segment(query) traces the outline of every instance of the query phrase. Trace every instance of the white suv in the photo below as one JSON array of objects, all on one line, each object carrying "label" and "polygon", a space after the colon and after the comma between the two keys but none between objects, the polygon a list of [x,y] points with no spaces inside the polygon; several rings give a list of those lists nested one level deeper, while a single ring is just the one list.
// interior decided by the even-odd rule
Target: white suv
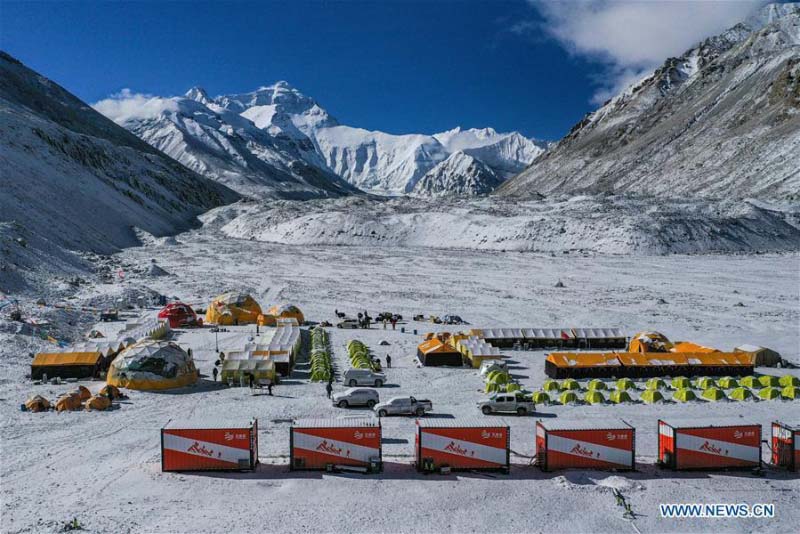
[{"label": "white suv", "polygon": [[332,404],[341,408],[346,408],[350,406],[365,406],[372,408],[380,401],[378,392],[373,389],[365,388],[351,388],[342,392],[332,395]]},{"label": "white suv", "polygon": [[380,387],[384,385],[386,381],[386,375],[383,373],[373,371],[369,369],[349,369],[344,373],[343,382],[350,387],[361,386],[369,386]]}]

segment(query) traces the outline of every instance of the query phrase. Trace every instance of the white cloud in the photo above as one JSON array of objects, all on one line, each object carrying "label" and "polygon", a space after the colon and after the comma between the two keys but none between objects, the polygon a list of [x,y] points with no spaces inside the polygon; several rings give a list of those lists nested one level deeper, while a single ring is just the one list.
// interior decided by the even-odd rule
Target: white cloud
[{"label": "white cloud", "polygon": [[545,19],[545,31],[555,38],[570,51],[605,63],[608,67],[608,76],[592,100],[597,101],[617,93],[611,92],[626,87],[625,83],[638,80],[658,66],[667,58],[680,55],[702,39],[719,33],[745,19],[758,7],[765,4],[765,0],[706,0],[702,1],[682,0],[603,0],[563,1],[529,0]]},{"label": "white cloud", "polygon": [[152,95],[132,92],[129,88],[124,88],[120,92],[111,95],[106,99],[101,100],[91,105],[94,109],[117,123],[122,124],[133,119],[145,119],[156,118],[166,111],[178,111],[178,104],[172,99],[157,97]]}]

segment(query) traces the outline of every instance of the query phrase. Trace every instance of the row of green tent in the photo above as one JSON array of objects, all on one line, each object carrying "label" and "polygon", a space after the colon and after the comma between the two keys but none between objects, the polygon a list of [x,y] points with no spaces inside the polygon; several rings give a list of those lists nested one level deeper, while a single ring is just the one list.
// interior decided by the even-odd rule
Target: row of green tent
[{"label": "row of green tent", "polygon": [[[721,389],[714,387],[706,389],[698,396],[693,389],[685,388],[677,389],[672,396],[672,400],[676,402],[687,402],[694,401],[700,398],[710,401],[730,400],[741,401],[755,399],[768,400],[783,399],[792,400],[800,398],[800,387],[794,386],[787,386],[782,389],[771,387],[762,388],[756,395],[750,389],[743,387],[736,388],[728,395]],[[602,404],[608,402],[617,404],[621,403],[636,402],[627,390],[611,390],[608,400],[600,390],[588,390],[584,395],[582,400],[589,404]],[[662,392],[656,389],[648,389],[643,391],[639,398],[640,401],[648,404],[666,401]],[[580,399],[576,390],[563,390],[558,397],[558,402],[562,404],[579,403]],[[546,404],[553,402],[547,391],[538,391],[529,395],[534,402]]]},{"label": "row of green tent", "polygon": [[[731,377],[723,377],[716,379],[701,377],[691,381],[685,377],[676,377],[672,378],[669,385],[670,389],[678,390],[696,388],[704,391],[712,388],[725,389],[735,389],[741,387],[753,389],[772,388],[800,387],[800,378],[792,375],[785,375],[781,377],[770,375],[763,375],[759,376],[748,376],[738,379]],[[550,379],[545,381],[542,389],[547,392],[566,391],[579,391],[583,389],[575,379],[566,379],[560,382]],[[668,390],[667,382],[661,378],[650,378],[644,385],[644,390]],[[614,383],[615,389],[619,391],[634,390],[639,389],[634,381],[629,378],[621,378]],[[586,391],[605,391],[611,389],[606,382],[598,379],[593,379],[586,384]]]},{"label": "row of green tent", "polygon": [[517,382],[507,371],[495,370],[488,372],[484,379],[486,383],[485,388],[485,393],[507,392],[507,393],[523,391],[522,385]]},{"label": "row of green tent", "polygon": [[333,375],[333,369],[332,360],[329,347],[328,336],[324,329],[320,327],[315,327],[311,332],[311,353],[310,357],[311,367],[311,380],[317,382],[326,382],[330,381]]},{"label": "row of green tent", "polygon": [[358,340],[350,340],[347,344],[347,348],[349,356],[350,362],[353,368],[360,369],[370,369],[377,372],[379,370],[378,366],[370,355],[368,347],[362,342]]}]

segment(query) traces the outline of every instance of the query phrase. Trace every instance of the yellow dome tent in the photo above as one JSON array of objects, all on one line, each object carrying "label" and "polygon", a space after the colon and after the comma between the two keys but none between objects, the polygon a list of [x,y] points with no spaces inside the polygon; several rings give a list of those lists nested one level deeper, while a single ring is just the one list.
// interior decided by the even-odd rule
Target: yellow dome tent
[{"label": "yellow dome tent", "polygon": [[584,396],[584,400],[589,404],[602,404],[606,402],[605,398],[601,392],[596,390],[589,390]]},{"label": "yellow dome tent", "polygon": [[72,393],[61,396],[56,402],[56,406],[55,407],[58,412],[67,411],[71,411],[80,409],[81,405],[81,399],[77,393]]},{"label": "yellow dome tent", "polygon": [[717,379],[717,383],[720,388],[725,389],[730,389],[737,388],[739,385],[736,379],[732,377],[727,376]]},{"label": "yellow dome tent", "polygon": [[733,400],[742,401],[749,400],[754,398],[754,394],[751,390],[745,387],[738,387],[730,392],[729,398]]},{"label": "yellow dome tent", "polygon": [[656,389],[646,389],[641,395],[641,400],[646,403],[650,404],[658,402],[664,401],[664,397],[662,393]]},{"label": "yellow dome tent", "polygon": [[616,381],[616,389],[620,391],[624,391],[630,389],[636,389],[635,383],[629,378],[621,378]]},{"label": "yellow dome tent", "polygon": [[702,392],[701,397],[707,400],[711,401],[715,401],[724,400],[727,398],[725,394],[721,389],[715,387],[711,387],[706,389]]},{"label": "yellow dome tent", "polygon": [[550,404],[550,397],[546,392],[542,391],[538,391],[533,393],[531,397],[533,402],[539,404]]},{"label": "yellow dome tent", "polygon": [[206,314],[205,322],[210,324],[225,325],[253,324],[257,322],[259,316],[262,315],[262,311],[258,303],[250,295],[243,293],[228,292],[220,295],[213,299],[209,305]]},{"label": "yellow dome tent", "polygon": [[781,390],[775,387],[765,387],[758,392],[758,397],[764,400],[770,400],[777,399],[781,398]]},{"label": "yellow dome tent", "polygon": [[711,378],[707,377],[698,377],[695,381],[695,387],[704,390],[715,387],[716,385],[715,381]]},{"label": "yellow dome tent", "polygon": [[543,387],[542,387],[544,391],[555,392],[560,390],[560,387],[557,381],[553,380],[546,380],[543,385]]},{"label": "yellow dome tent", "polygon": [[561,384],[561,389],[564,391],[569,391],[580,390],[580,385],[576,380],[572,379],[565,379]]},{"label": "yellow dome tent", "polygon": [[176,344],[172,342],[146,340],[135,344],[123,350],[114,360],[109,369],[107,377],[107,385],[131,389],[146,390],[161,390],[182,387],[193,384],[197,381],[198,375],[192,356]]},{"label": "yellow dome tent", "polygon": [[45,398],[40,395],[36,395],[25,402],[26,409],[31,412],[37,412],[46,411],[51,408],[51,403]]},{"label": "yellow dome tent", "polygon": [[687,402],[697,400],[697,395],[690,389],[682,388],[675,391],[672,398],[674,401],[681,402]]},{"label": "yellow dome tent", "polygon": [[781,386],[786,387],[791,386],[800,387],[800,378],[793,375],[785,375],[779,378],[779,383]]},{"label": "yellow dome tent", "polygon": [[578,403],[579,399],[577,395],[574,391],[564,391],[559,398],[560,403],[564,405],[572,403]]},{"label": "yellow dome tent", "polygon": [[797,399],[800,395],[800,387],[790,385],[785,387],[781,390],[781,394],[784,399]]},{"label": "yellow dome tent", "polygon": [[781,385],[778,377],[771,375],[762,375],[757,379],[762,387],[777,387]]},{"label": "yellow dome tent", "polygon": [[96,395],[91,397],[85,401],[84,406],[86,411],[104,411],[110,408],[112,404],[111,400],[107,396]]},{"label": "yellow dome tent", "polygon": [[690,388],[691,386],[691,382],[687,377],[680,376],[674,377],[671,381],[671,385],[673,389]]},{"label": "yellow dome tent", "polygon": [[609,400],[613,403],[619,404],[622,403],[628,403],[633,402],[633,400],[629,393],[625,390],[615,390],[610,393]]},{"label": "yellow dome tent", "polygon": [[740,382],[740,386],[746,387],[751,389],[760,387],[760,383],[758,377],[752,375],[741,378]]},{"label": "yellow dome tent", "polygon": [[292,318],[296,319],[299,325],[303,325],[305,321],[303,312],[296,306],[292,304],[282,304],[273,306],[268,310],[267,314],[277,318]]},{"label": "yellow dome tent", "polygon": [[597,379],[592,379],[588,384],[587,389],[591,391],[599,391],[608,389],[606,383],[601,380]]},{"label": "yellow dome tent", "polygon": [[663,379],[659,378],[652,378],[646,381],[646,389],[651,390],[659,390],[666,389],[666,384]]},{"label": "yellow dome tent", "polygon": [[669,352],[674,346],[666,336],[658,332],[640,332],[633,336],[629,344],[628,352],[635,353],[662,352]]}]

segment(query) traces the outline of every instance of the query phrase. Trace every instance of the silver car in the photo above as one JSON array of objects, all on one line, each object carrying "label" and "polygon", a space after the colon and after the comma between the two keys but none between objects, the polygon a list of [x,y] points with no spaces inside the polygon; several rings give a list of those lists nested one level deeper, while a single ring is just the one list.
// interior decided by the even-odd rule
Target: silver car
[{"label": "silver car", "polygon": [[361,386],[367,386],[382,387],[386,382],[386,375],[380,372],[376,372],[369,369],[356,369],[354,368],[346,370],[343,376],[343,382],[350,387]]},{"label": "silver car", "polygon": [[332,404],[341,408],[347,408],[351,406],[365,406],[372,408],[380,401],[378,391],[368,388],[351,388],[349,389],[332,395]]}]

